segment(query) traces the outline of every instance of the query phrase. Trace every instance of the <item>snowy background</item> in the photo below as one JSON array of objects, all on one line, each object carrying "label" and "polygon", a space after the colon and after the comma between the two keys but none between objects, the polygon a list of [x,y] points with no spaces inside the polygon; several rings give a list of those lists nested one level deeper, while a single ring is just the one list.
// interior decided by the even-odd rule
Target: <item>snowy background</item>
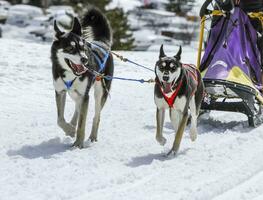
[{"label": "snowy background", "polygon": [[[199,27],[199,20],[198,16],[200,5],[202,4],[202,0],[197,0],[193,5],[191,12],[184,12],[185,16],[178,16],[173,12],[169,12],[165,10],[165,6],[168,0],[147,0],[144,2],[151,2],[157,7],[153,9],[142,9],[144,0],[113,0],[105,9],[112,9],[119,7],[125,11],[127,16],[130,30],[132,33],[135,40],[133,44],[136,48],[133,50],[154,51],[158,50],[161,44],[165,44],[168,49],[181,45],[193,45],[197,46]],[[44,40],[47,42],[51,42],[53,38],[53,21],[55,18],[60,25],[71,26],[72,16],[77,16],[77,15],[71,6],[51,6],[46,9],[46,15],[43,14],[43,10],[35,6],[23,5],[19,4],[14,6],[1,6],[2,0],[0,0],[0,29],[4,38],[8,38],[20,40],[25,40],[24,39],[41,42]],[[6,18],[5,24],[1,26],[1,21]],[[188,18],[194,18],[191,20]]]},{"label": "snowy background", "polygon": [[[153,99],[153,85],[118,81],[113,81],[111,96],[102,112],[98,142],[90,147],[80,150],[69,147],[74,140],[65,136],[61,129],[56,125],[56,111],[54,93],[52,82],[50,54],[50,43],[45,43],[25,37],[18,38],[9,36],[0,39],[0,140],[0,200],[47,200],[90,200],[158,200],[162,199],[169,200],[241,200],[263,200],[263,126],[249,129],[246,116],[234,113],[214,112],[200,118],[198,130],[199,134],[196,142],[191,142],[189,136],[189,128],[185,131],[180,150],[176,157],[165,158],[165,153],[171,147],[174,137],[174,132],[167,116],[165,121],[164,134],[169,141],[164,148],[158,145],[155,139],[155,107]],[[121,62],[115,59],[115,76],[150,79],[155,75],[151,73]],[[153,51],[145,52],[119,52],[130,59],[153,68],[159,52]],[[182,62],[187,63],[196,63],[197,50],[194,46],[183,47]],[[94,109],[91,101],[88,115],[86,135],[89,135]],[[68,98],[66,114],[68,120],[73,112],[73,102]],[[177,47],[172,51],[166,53],[172,55],[176,53]]]}]

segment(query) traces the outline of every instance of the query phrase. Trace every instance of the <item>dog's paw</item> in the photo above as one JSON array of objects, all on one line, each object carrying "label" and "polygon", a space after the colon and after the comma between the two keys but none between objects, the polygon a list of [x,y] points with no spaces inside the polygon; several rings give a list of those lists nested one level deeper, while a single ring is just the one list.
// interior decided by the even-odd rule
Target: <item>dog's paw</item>
[{"label": "dog's paw", "polygon": [[92,142],[90,143],[97,142],[97,137],[96,137],[92,135],[89,137],[89,141]]},{"label": "dog's paw", "polygon": [[164,146],[165,145],[167,140],[165,139],[167,138],[161,137],[156,137],[157,142],[162,146]]},{"label": "dog's paw", "polygon": [[77,140],[73,143],[72,147],[76,147],[80,149],[84,148],[84,142],[79,140]]},{"label": "dog's paw", "polygon": [[171,149],[166,155],[166,157],[173,156],[175,157],[178,151],[178,150]]}]

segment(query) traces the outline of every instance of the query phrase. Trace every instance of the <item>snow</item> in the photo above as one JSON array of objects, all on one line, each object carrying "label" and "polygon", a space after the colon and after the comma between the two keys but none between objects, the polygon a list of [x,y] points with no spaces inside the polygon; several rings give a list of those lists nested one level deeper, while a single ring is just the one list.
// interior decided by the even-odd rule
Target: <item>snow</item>
[{"label": "snow", "polygon": [[143,5],[142,1],[138,0],[113,0],[107,7],[108,9],[112,9],[116,7],[120,7],[124,9],[124,11],[132,10],[133,8],[138,7]]},{"label": "snow", "polygon": [[147,9],[143,12],[145,12],[145,14],[152,14],[154,17],[154,15],[158,17],[175,17],[175,13],[162,10],[154,9]]},{"label": "snow", "polygon": [[[248,127],[245,115],[233,113],[213,112],[208,116],[202,117],[199,122],[199,134],[196,142],[190,142],[188,127],[185,132],[179,153],[176,157],[164,158],[164,153],[171,147],[174,137],[174,133],[167,117],[165,122],[164,135],[168,139],[168,143],[164,148],[158,145],[155,139],[155,106],[153,100],[153,85],[119,81],[113,81],[111,96],[102,112],[102,117],[99,132],[99,141],[90,147],[83,149],[72,149],[70,146],[74,140],[65,136],[61,129],[56,124],[56,110],[51,71],[50,52],[50,44],[35,43],[31,41],[7,39],[1,38],[0,43],[1,48],[0,73],[0,108],[1,114],[0,129],[0,186],[1,200],[33,199],[44,200],[48,199],[79,200],[91,199],[96,200],[142,200],[176,199],[193,200],[246,200],[250,199],[258,200],[263,198],[263,139],[262,126],[253,129]],[[123,77],[153,79],[152,73],[121,62],[115,59],[115,75]],[[130,59],[153,68],[159,52],[119,52]],[[182,58],[184,62],[195,63],[197,50],[189,47],[183,49]],[[92,100],[89,109],[87,128],[87,138],[91,127],[91,123],[94,111]],[[66,117],[68,120],[73,111],[73,103],[69,98],[66,110]],[[171,56],[177,52],[166,52]]]},{"label": "snow", "polygon": [[[144,0],[113,0],[108,7],[109,9],[117,7],[121,7],[122,8],[126,11],[132,10],[132,9],[136,7],[141,6],[144,4]],[[195,3],[195,5],[192,10],[190,15],[197,15],[198,17],[200,8],[204,2],[204,0],[196,0]],[[168,3],[168,0],[148,0],[149,3],[157,3],[158,5],[160,4],[164,4]]]},{"label": "snow", "polygon": [[33,17],[43,15],[43,11],[41,10],[42,9],[35,6],[34,6],[19,4],[17,5],[12,5],[14,6],[10,7],[9,12],[11,13],[10,16],[12,13],[13,12],[20,12],[27,13],[29,16]]}]

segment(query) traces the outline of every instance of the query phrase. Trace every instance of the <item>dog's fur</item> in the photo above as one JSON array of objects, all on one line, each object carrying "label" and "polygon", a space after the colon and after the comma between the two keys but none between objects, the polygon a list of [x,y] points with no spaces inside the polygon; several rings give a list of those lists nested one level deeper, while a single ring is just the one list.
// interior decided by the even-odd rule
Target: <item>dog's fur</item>
[{"label": "dog's fur", "polygon": [[[188,108],[190,108],[191,120],[190,137],[193,142],[197,136],[197,116],[198,116],[203,96],[204,87],[200,73],[195,68],[191,68],[192,72],[189,72],[189,68],[182,66],[184,65],[180,62],[182,49],[180,49],[176,56],[172,57],[166,56],[163,50],[163,44],[160,49],[159,59],[156,64],[155,70],[156,76],[156,81],[154,95],[155,99],[155,103],[157,107],[156,117],[157,125],[156,136],[156,140],[162,145],[166,144],[166,140],[162,135],[165,114],[165,110],[169,108],[170,114],[170,118],[173,126],[176,132],[176,134],[172,149],[168,154],[172,153],[176,154],[179,148],[184,130],[188,120]],[[172,106],[169,106],[167,102],[164,97],[164,93],[167,94],[171,93],[176,90],[180,81],[181,86],[178,90],[178,94],[174,101]],[[196,77],[195,81],[192,76],[189,76],[189,73],[193,73],[193,69]]]},{"label": "dog's fur", "polygon": [[[89,9],[83,18],[81,25],[77,18],[74,19],[74,23],[71,31],[66,33],[60,30],[55,21],[54,23],[55,37],[51,50],[52,69],[53,75],[53,81],[55,89],[58,119],[57,122],[60,127],[64,130],[65,134],[74,137],[76,132],[77,134],[76,139],[73,146],[83,148],[83,142],[84,144],[86,119],[89,101],[89,92],[91,87],[94,86],[95,108],[95,115],[93,121],[92,129],[89,138],[91,142],[97,141],[97,135],[101,111],[106,101],[111,84],[111,80],[95,80],[94,75],[87,70],[87,68],[98,71],[99,69],[91,49],[85,45],[86,41],[92,42],[95,41],[110,49],[112,38],[112,31],[107,19],[99,10],[93,7]],[[68,124],[65,120],[64,113],[66,96],[67,92],[75,102],[75,111],[71,120]],[[105,68],[100,72],[109,76],[113,76],[114,67],[111,53],[106,62]],[[69,81],[72,86],[68,88],[65,83]]]}]

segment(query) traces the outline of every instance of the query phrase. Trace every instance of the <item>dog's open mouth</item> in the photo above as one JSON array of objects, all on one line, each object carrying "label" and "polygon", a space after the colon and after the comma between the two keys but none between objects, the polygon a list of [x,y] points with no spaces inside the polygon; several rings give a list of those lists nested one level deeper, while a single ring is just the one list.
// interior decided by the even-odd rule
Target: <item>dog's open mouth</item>
[{"label": "dog's open mouth", "polygon": [[86,73],[88,69],[83,65],[81,64],[76,64],[69,60],[70,59],[65,59],[66,62],[71,69],[72,69],[73,73],[77,75],[78,76],[79,76],[85,73],[85,71]]},{"label": "dog's open mouth", "polygon": [[166,93],[170,93],[172,90],[172,83],[163,82],[162,84],[163,88],[163,92]]}]

